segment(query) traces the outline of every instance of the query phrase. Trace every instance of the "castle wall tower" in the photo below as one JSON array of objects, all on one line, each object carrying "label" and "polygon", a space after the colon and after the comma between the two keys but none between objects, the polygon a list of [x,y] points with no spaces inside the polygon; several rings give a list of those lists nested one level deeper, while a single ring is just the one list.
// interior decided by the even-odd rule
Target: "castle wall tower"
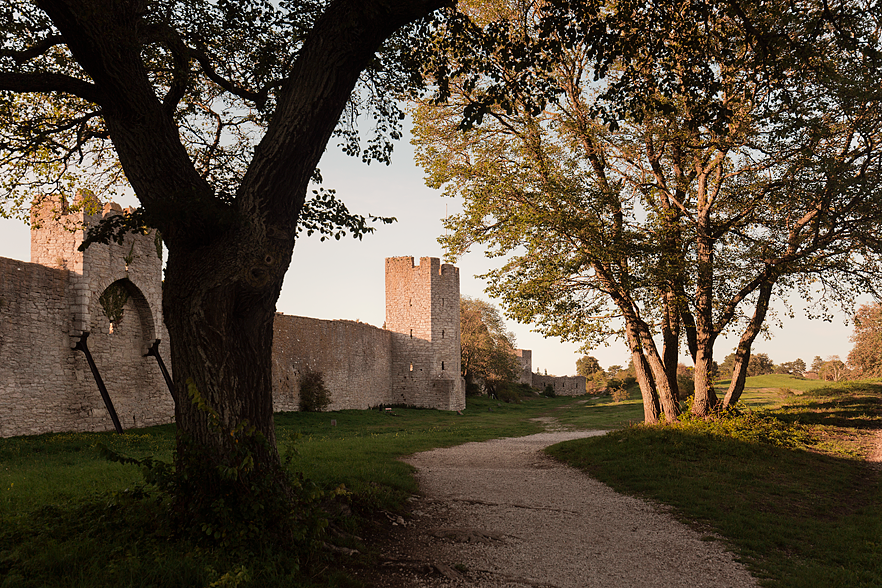
[{"label": "castle wall tower", "polygon": [[529,386],[533,386],[532,361],[532,350],[518,349],[514,351],[518,359],[520,368],[519,383],[525,384]]},{"label": "castle wall tower", "polygon": [[460,370],[460,285],[458,268],[450,264],[441,264],[438,258],[422,257],[419,265],[415,267],[413,257],[386,258],[386,329],[392,332],[392,382],[390,403],[460,410],[465,407],[465,392]]},{"label": "castle wall tower", "polygon": [[158,353],[168,361],[170,355],[161,312],[162,253],[155,233],[126,235],[122,243],[94,244],[82,252],[78,250],[88,228],[107,216],[124,213],[119,205],[109,203],[95,213],[68,209],[64,200],[46,198],[32,206],[31,264],[4,259],[0,266],[0,436],[58,431],[112,430],[113,426],[82,348],[86,344],[99,371],[123,429],[168,422],[174,418],[174,402],[155,358],[144,355],[159,340]]}]

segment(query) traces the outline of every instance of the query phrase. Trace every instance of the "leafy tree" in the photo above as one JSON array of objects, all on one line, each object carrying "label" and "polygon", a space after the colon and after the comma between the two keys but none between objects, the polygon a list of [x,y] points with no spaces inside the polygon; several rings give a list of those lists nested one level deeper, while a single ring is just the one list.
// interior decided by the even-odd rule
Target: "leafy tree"
[{"label": "leafy tree", "polygon": [[576,360],[576,371],[577,375],[585,376],[586,378],[597,372],[602,372],[604,371],[599,362],[594,356],[585,355]]},{"label": "leafy tree", "polygon": [[623,366],[615,364],[607,367],[606,373],[609,378],[616,378],[619,373],[623,371]]},{"label": "leafy tree", "polygon": [[787,374],[797,376],[803,376],[807,369],[804,361],[800,359],[796,359],[796,360],[776,365],[774,372],[777,374]]},{"label": "leafy tree", "polygon": [[483,390],[488,394],[497,394],[499,387],[519,380],[520,364],[515,354],[515,336],[505,329],[505,323],[496,307],[485,301],[463,296],[460,301],[461,315],[461,353],[462,375],[466,382],[467,390]]},{"label": "leafy tree", "polygon": [[679,363],[677,367],[677,378],[679,390],[684,398],[694,395],[694,368],[681,363]]},{"label": "leafy tree", "polygon": [[811,371],[815,373],[819,372],[823,366],[824,362],[823,358],[820,356],[814,356],[811,366]]},{"label": "leafy tree", "polygon": [[818,374],[821,379],[828,381],[839,381],[848,377],[849,373],[846,364],[836,355],[828,357],[823,363],[818,370]]},{"label": "leafy tree", "polygon": [[854,329],[850,338],[854,345],[848,356],[848,363],[855,371],[858,376],[868,378],[882,377],[882,305],[875,303],[862,305],[857,311],[854,318]]},{"label": "leafy tree", "polygon": [[735,365],[735,361],[736,355],[734,352],[727,355],[719,366],[720,371],[725,374],[731,374]]},{"label": "leafy tree", "polygon": [[[847,305],[857,290],[876,290],[880,246],[871,236],[880,215],[878,181],[882,152],[879,92],[874,76],[878,63],[873,31],[880,15],[849,4],[831,13],[823,2],[796,9],[786,1],[756,9],[745,6],[702,4],[702,19],[680,12],[680,4],[661,1],[600,7],[592,3],[494,4],[514,24],[502,35],[542,56],[543,74],[523,74],[523,64],[490,51],[478,76],[474,67],[444,82],[445,105],[426,102],[417,110],[415,143],[430,184],[464,200],[464,211],[448,220],[452,232],[442,241],[453,258],[475,243],[486,246],[489,256],[508,256],[505,265],[488,273],[491,294],[500,296],[510,317],[536,324],[542,332],[591,345],[613,334],[625,338],[643,395],[645,420],[656,421],[660,411],[675,419],[679,411],[676,371],[679,340],[684,334],[695,365],[694,413],[705,414],[720,402],[712,385],[714,343],[725,330],[741,331],[733,363],[731,383],[721,404],[734,405],[743,390],[753,342],[765,325],[771,297],[821,281],[832,299]],[[590,33],[615,30],[602,48]],[[446,60],[455,63],[468,58],[454,45]],[[483,19],[489,3],[481,3],[474,22]],[[540,105],[537,96],[554,96],[554,103]],[[462,116],[473,116],[474,126],[461,125]],[[834,17],[839,28],[818,26]]]},{"label": "leafy tree", "polygon": [[747,376],[755,376],[769,374],[773,373],[774,369],[774,364],[767,354],[763,353],[759,353],[755,354],[751,354],[747,370]]},{"label": "leafy tree", "polygon": [[[387,160],[402,115],[392,96],[420,81],[404,64],[403,53],[417,33],[416,23],[444,4],[443,0],[220,1],[13,0],[0,7],[0,108],[0,163],[7,200],[2,213],[16,216],[36,194],[59,195],[86,186],[103,195],[130,184],[141,205],[133,216],[118,216],[91,238],[105,240],[146,224],[160,230],[168,251],[163,294],[164,317],[170,334],[178,429],[177,464],[192,491],[179,493],[177,513],[210,508],[230,471],[240,478],[243,501],[255,485],[289,496],[276,449],[272,415],[271,345],[274,310],[299,228],[339,233],[339,223],[359,235],[367,230],[363,219],[348,214],[327,192],[305,205],[310,180],[319,178],[315,167],[332,136],[338,136],[345,150],[366,160]],[[360,112],[375,120],[376,135],[362,144],[352,124]],[[248,523],[272,528],[277,519],[269,512],[265,521]]]},{"label": "leafy tree", "polygon": [[330,393],[325,385],[323,372],[317,371],[307,370],[300,376],[299,387],[299,407],[301,411],[308,412],[323,412],[331,403]]}]

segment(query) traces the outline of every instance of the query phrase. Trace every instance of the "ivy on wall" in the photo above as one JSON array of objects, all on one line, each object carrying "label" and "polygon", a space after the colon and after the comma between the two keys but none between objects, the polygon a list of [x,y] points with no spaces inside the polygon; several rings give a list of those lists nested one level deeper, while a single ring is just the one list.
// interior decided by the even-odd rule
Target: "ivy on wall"
[{"label": "ivy on wall", "polygon": [[99,298],[99,302],[105,314],[111,323],[117,323],[122,319],[124,306],[128,300],[129,294],[127,290],[120,280],[109,285]]}]

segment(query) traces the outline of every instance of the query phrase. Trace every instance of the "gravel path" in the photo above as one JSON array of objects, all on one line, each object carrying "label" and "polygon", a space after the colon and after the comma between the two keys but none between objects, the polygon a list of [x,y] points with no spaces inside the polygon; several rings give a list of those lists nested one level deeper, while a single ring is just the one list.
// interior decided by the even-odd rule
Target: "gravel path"
[{"label": "gravel path", "polygon": [[503,588],[543,587],[550,588],[636,587],[733,588],[758,586],[756,580],[714,539],[698,533],[681,524],[657,506],[619,494],[581,472],[558,463],[541,452],[542,448],[561,441],[602,434],[598,431],[548,432],[527,437],[495,440],[420,453],[405,460],[418,468],[418,479],[423,496],[414,499],[411,521],[398,520],[388,544],[381,546],[385,564],[364,575],[371,587],[430,587],[467,586]]}]

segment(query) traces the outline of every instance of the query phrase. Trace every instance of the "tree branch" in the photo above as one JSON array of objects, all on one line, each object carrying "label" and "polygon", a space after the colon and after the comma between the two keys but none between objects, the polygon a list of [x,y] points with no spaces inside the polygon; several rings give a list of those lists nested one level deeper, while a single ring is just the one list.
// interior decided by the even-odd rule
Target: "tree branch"
[{"label": "tree branch", "polygon": [[24,73],[0,72],[0,90],[15,92],[19,93],[34,92],[44,93],[49,92],[59,92],[74,95],[96,104],[102,104],[104,97],[96,86],[88,82],[64,74],[46,73]]},{"label": "tree branch", "polygon": [[8,50],[0,52],[0,55],[5,55],[10,57],[20,66],[34,58],[44,54],[52,47],[64,43],[64,38],[60,35],[52,35],[39,41],[31,47],[20,51]]}]

